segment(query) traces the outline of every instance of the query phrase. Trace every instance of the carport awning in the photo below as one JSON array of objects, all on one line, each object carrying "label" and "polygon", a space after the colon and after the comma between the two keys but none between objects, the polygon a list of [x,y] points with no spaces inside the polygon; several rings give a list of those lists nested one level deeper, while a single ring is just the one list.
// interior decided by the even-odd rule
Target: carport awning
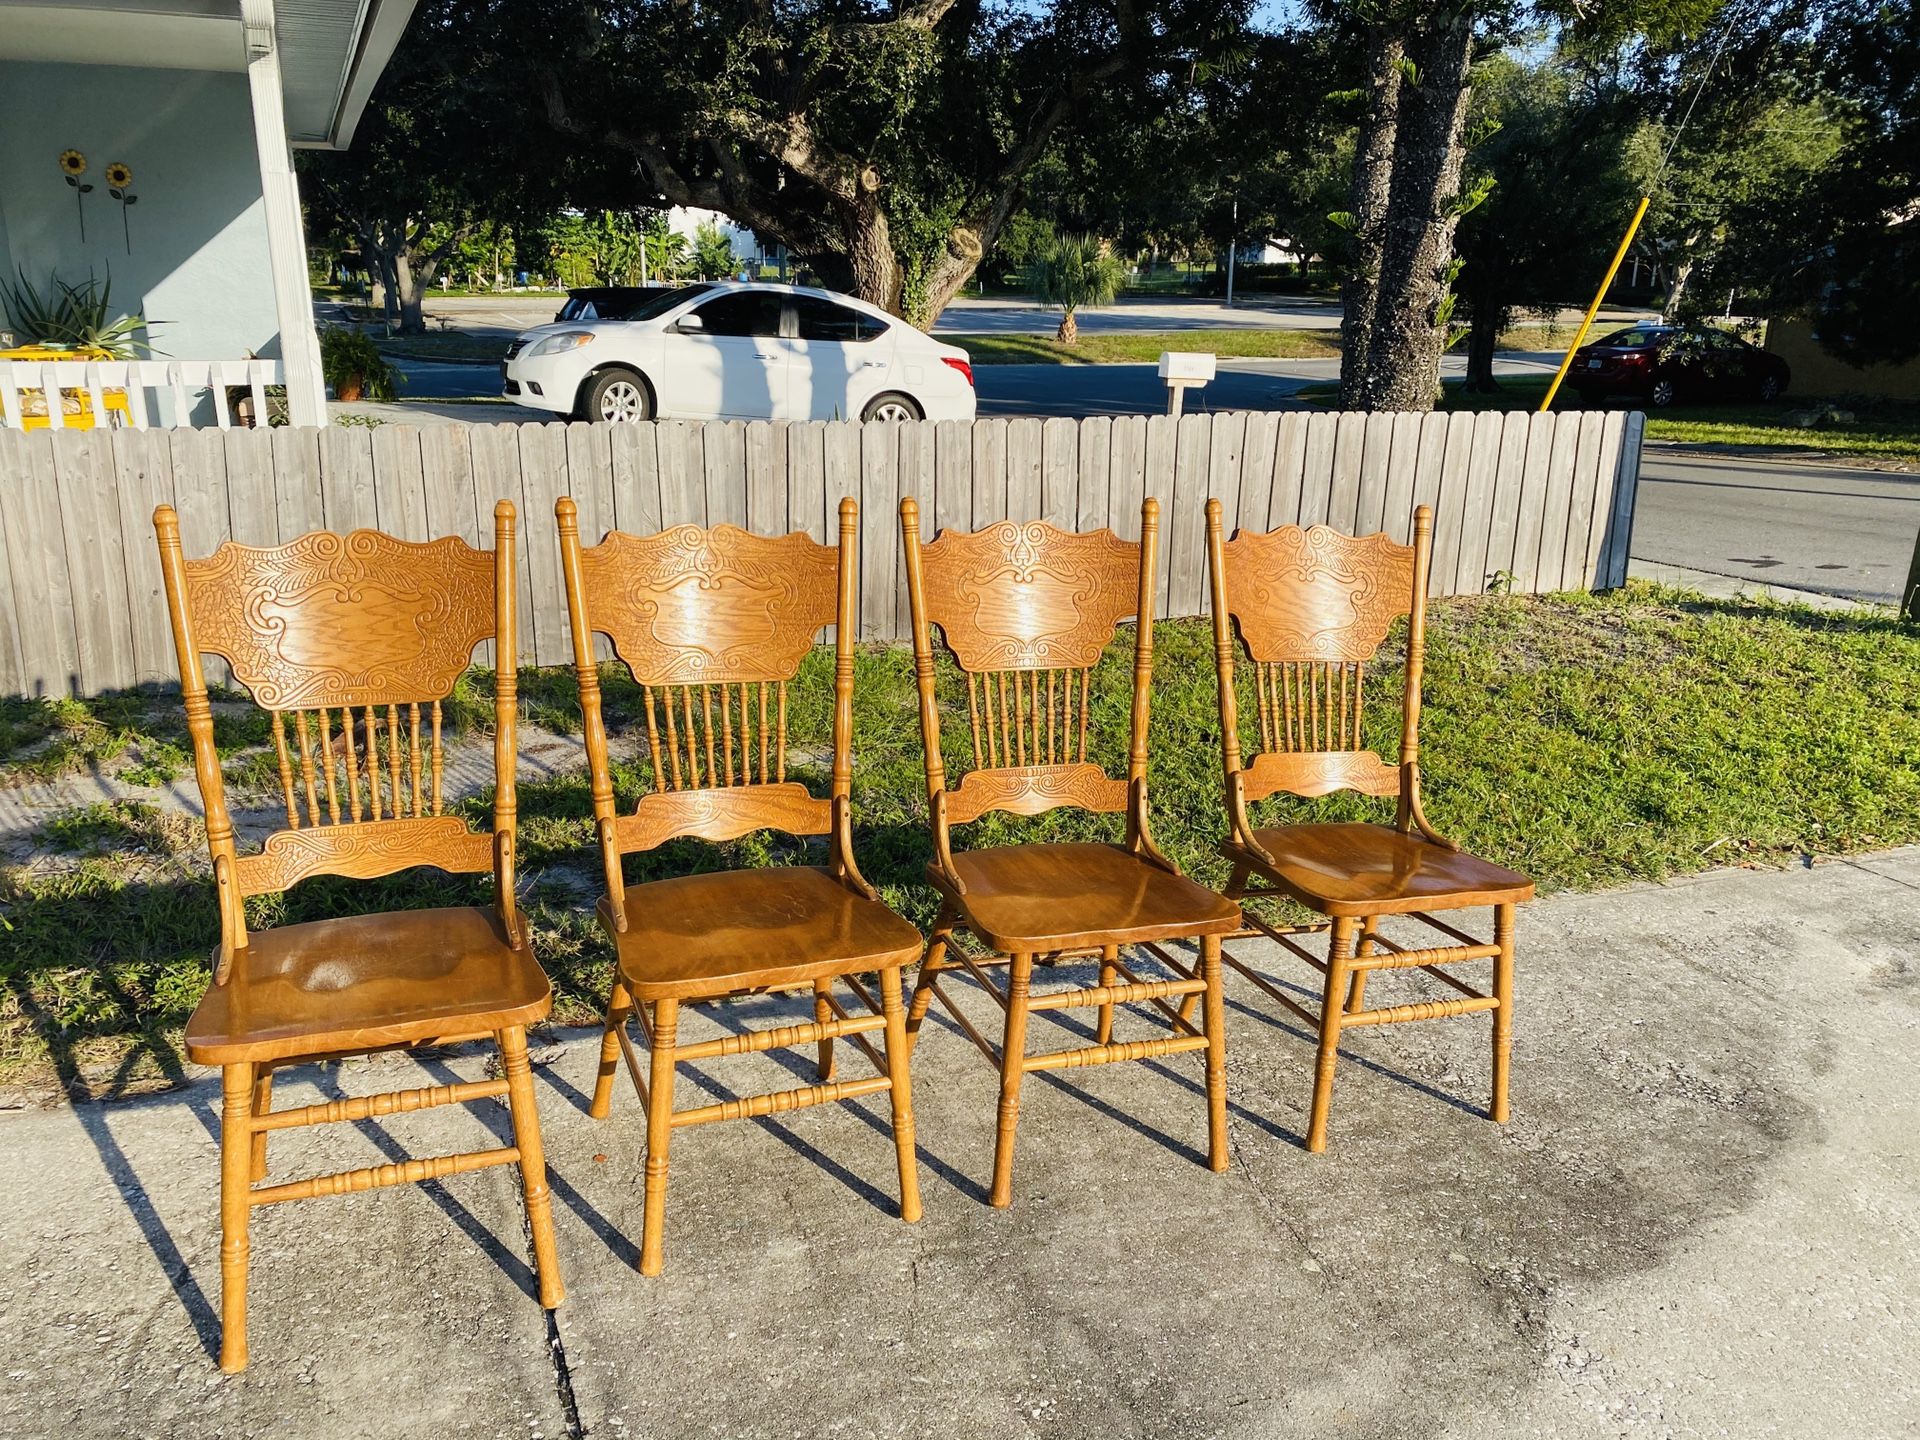
[{"label": "carport awning", "polygon": [[248,24],[270,26],[278,51],[288,139],[297,148],[346,148],[372,90],[401,36],[416,0],[0,0],[0,60],[11,60],[243,72],[248,60]]}]

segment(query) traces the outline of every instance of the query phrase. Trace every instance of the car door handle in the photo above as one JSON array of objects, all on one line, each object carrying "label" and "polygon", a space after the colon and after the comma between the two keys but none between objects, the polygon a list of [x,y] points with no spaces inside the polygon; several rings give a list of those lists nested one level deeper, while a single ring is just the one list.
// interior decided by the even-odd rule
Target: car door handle
[{"label": "car door handle", "polygon": [[876,359],[870,359],[863,362],[860,368],[865,369],[880,368],[884,368],[886,362]]}]

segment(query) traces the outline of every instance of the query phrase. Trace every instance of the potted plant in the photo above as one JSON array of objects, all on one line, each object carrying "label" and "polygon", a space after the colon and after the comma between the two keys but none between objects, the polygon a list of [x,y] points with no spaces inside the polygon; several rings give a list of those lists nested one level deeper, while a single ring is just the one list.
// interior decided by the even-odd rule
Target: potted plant
[{"label": "potted plant", "polygon": [[351,403],[362,400],[393,401],[400,379],[389,361],[382,355],[369,336],[359,330],[336,326],[323,329],[319,334],[323,377],[338,401]]}]

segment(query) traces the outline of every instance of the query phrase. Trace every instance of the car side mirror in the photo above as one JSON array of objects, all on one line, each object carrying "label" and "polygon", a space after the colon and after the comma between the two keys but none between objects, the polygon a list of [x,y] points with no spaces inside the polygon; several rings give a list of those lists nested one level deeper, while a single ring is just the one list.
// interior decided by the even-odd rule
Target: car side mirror
[{"label": "car side mirror", "polygon": [[675,328],[678,333],[689,334],[697,334],[706,332],[704,321],[700,315],[694,313],[682,317],[676,324]]}]

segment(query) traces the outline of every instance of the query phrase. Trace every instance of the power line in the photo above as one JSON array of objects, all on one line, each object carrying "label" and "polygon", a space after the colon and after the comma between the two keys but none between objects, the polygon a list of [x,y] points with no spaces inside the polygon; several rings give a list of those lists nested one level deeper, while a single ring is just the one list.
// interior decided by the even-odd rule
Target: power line
[{"label": "power line", "polygon": [[1672,137],[1650,188],[1657,189],[1666,172],[1674,152],[1690,121],[1704,89],[1720,59],[1737,17],[1732,3],[1728,7],[1728,18],[1708,65],[1697,81],[1688,107]]}]

